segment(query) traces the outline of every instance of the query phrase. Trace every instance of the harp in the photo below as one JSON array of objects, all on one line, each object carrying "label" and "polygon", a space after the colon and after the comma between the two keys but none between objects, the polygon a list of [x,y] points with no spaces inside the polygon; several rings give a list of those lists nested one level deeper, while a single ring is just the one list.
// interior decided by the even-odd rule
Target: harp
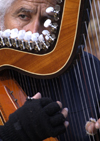
[{"label": "harp", "polygon": [[[19,84],[23,89],[26,94],[31,96],[37,92],[41,92],[42,96],[50,97],[54,100],[60,100],[63,104],[64,107],[68,107],[69,111],[69,116],[68,114],[67,120],[69,120],[70,124],[66,131],[66,133],[58,137],[58,141],[82,141],[80,140],[87,141],[99,141],[99,133],[97,137],[87,135],[85,128],[86,121],[88,121],[90,117],[97,119],[99,118],[98,113],[99,115],[100,83],[99,62],[97,58],[99,58],[99,24],[100,0],[68,0],[62,1],[58,1],[58,5],[61,5],[61,18],[58,23],[57,35],[55,34],[57,37],[53,43],[54,48],[47,49],[45,45],[44,49],[40,53],[37,51],[39,46],[35,45],[35,50],[31,52],[30,50],[26,51],[19,50],[16,46],[16,40],[14,40],[14,44],[9,49],[9,40],[7,39],[1,38],[1,44],[2,46],[0,52],[2,55],[0,59],[1,60],[0,65],[2,70],[5,68],[12,68],[17,69],[15,70],[9,70],[11,78],[16,79]],[[21,72],[25,72],[32,76],[25,76],[25,74],[21,73],[16,70],[20,70]],[[29,49],[30,42],[26,42]],[[50,37],[55,38],[54,35]],[[5,40],[7,40],[5,47]],[[23,46],[20,44],[20,48]],[[91,9],[91,14],[89,13]]]}]

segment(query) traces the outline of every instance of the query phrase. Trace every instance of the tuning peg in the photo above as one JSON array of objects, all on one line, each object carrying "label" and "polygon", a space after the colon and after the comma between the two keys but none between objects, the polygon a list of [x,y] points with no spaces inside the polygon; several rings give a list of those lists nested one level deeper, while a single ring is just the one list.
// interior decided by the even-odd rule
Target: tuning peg
[{"label": "tuning peg", "polygon": [[33,42],[37,42],[39,37],[39,33],[33,33],[31,39]]},{"label": "tuning peg", "polygon": [[53,33],[50,37],[50,35],[46,35],[45,38],[46,40],[50,42],[55,40],[56,38],[54,34]]},{"label": "tuning peg", "polygon": [[45,35],[50,35],[50,32],[47,30],[43,30],[42,33],[45,37]]},{"label": "tuning peg", "polygon": [[11,31],[10,37],[13,38],[17,38],[18,36],[18,32],[19,32],[17,28],[13,29]]},{"label": "tuning peg", "polygon": [[5,44],[3,40],[2,34],[4,33],[1,31],[0,32],[0,47],[4,46]]},{"label": "tuning peg", "polygon": [[43,30],[42,33],[45,37],[46,40],[50,42],[55,40],[55,38],[56,38],[54,34],[53,33],[50,37],[50,32],[47,30]]},{"label": "tuning peg", "polygon": [[56,4],[55,9],[53,7],[49,7],[46,9],[46,13],[50,14],[48,13],[54,13],[54,18],[56,21],[60,19],[59,18],[60,7],[61,6],[57,5]]},{"label": "tuning peg", "polygon": [[54,12],[54,8],[53,7],[49,7],[46,9],[46,13],[49,13]]},{"label": "tuning peg", "polygon": [[29,41],[30,41],[32,36],[32,32],[30,31],[29,31],[25,33],[24,40]]},{"label": "tuning peg", "polygon": [[36,48],[39,52],[41,50],[38,44],[39,38],[39,33],[33,33],[31,39],[35,44],[36,45],[35,50]]},{"label": "tuning peg", "polygon": [[19,40],[23,40],[26,32],[24,31],[26,30],[20,30],[18,34],[18,38]]},{"label": "tuning peg", "polygon": [[12,45],[10,40],[11,30],[10,29],[6,29],[4,32],[3,30],[2,37],[4,37],[4,41],[5,45],[10,46],[11,48]]},{"label": "tuning peg", "polygon": [[32,50],[31,47],[30,43],[32,35],[32,32],[31,31],[27,31],[25,34],[24,39],[26,41],[25,44],[25,48],[29,50]]},{"label": "tuning peg", "polygon": [[55,8],[54,12],[57,13],[61,12],[60,11],[60,5],[56,5]]},{"label": "tuning peg", "polygon": [[51,25],[51,21],[52,20],[48,19],[44,22],[44,27],[48,28],[49,26],[53,26]]},{"label": "tuning peg", "polygon": [[18,36],[18,40],[19,46],[21,50],[25,49],[24,40],[25,32],[26,34],[25,30],[19,30]]},{"label": "tuning peg", "polygon": [[41,42],[45,48],[48,49],[49,47],[49,46],[45,44],[47,43],[45,43],[43,35],[41,34],[39,37],[40,44]]},{"label": "tuning peg", "polygon": [[0,37],[2,37],[3,32],[1,30],[0,33]]},{"label": "tuning peg", "polygon": [[17,43],[18,32],[19,32],[17,28],[13,29],[12,28],[10,36],[11,38],[11,42],[13,43],[11,43],[13,46],[18,48],[18,41]]},{"label": "tuning peg", "polygon": [[50,12],[57,13],[57,15],[60,11],[60,7],[61,6],[57,5],[56,4],[55,9],[53,7],[49,7],[46,9],[46,13],[52,13]]},{"label": "tuning peg", "polygon": [[10,37],[11,32],[10,29],[8,29],[4,31],[3,30],[2,35],[4,37]]},{"label": "tuning peg", "polygon": [[52,31],[55,31],[57,29],[58,25],[59,24],[53,23],[55,24],[52,24],[50,19],[47,19],[44,23],[44,27],[47,28],[50,26],[52,29]]},{"label": "tuning peg", "polygon": [[62,3],[64,1],[62,0],[57,0],[57,3]]}]

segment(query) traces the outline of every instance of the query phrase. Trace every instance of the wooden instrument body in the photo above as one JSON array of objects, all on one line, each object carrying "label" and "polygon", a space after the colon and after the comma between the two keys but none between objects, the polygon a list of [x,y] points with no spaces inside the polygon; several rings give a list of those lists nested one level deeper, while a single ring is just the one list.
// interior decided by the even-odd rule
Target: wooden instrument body
[{"label": "wooden instrument body", "polygon": [[12,67],[36,76],[42,77],[51,76],[58,74],[59,74],[67,68],[68,68],[76,53],[77,47],[77,41],[79,38],[77,39],[77,34],[79,19],[80,8],[82,3],[81,0],[65,0],[64,6],[64,10],[63,12],[61,25],[58,37],[56,44],[54,48],[51,52],[42,55],[36,54],[27,53],[9,48],[1,48],[0,51],[0,65],[1,69]]}]

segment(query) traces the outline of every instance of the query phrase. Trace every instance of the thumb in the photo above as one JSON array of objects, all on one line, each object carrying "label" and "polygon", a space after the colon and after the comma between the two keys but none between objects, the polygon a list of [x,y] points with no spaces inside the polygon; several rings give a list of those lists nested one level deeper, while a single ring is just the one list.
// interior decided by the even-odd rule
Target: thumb
[{"label": "thumb", "polygon": [[32,99],[39,99],[43,96],[40,95],[42,94],[38,92],[38,93],[33,96]]}]

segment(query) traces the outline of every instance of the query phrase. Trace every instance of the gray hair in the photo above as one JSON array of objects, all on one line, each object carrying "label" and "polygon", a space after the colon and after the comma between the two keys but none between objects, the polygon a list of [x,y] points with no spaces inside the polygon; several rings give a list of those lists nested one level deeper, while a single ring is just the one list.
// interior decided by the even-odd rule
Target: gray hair
[{"label": "gray hair", "polygon": [[9,8],[11,5],[15,0],[0,0],[0,26],[2,31],[4,27],[4,18],[5,14],[9,9]]}]

